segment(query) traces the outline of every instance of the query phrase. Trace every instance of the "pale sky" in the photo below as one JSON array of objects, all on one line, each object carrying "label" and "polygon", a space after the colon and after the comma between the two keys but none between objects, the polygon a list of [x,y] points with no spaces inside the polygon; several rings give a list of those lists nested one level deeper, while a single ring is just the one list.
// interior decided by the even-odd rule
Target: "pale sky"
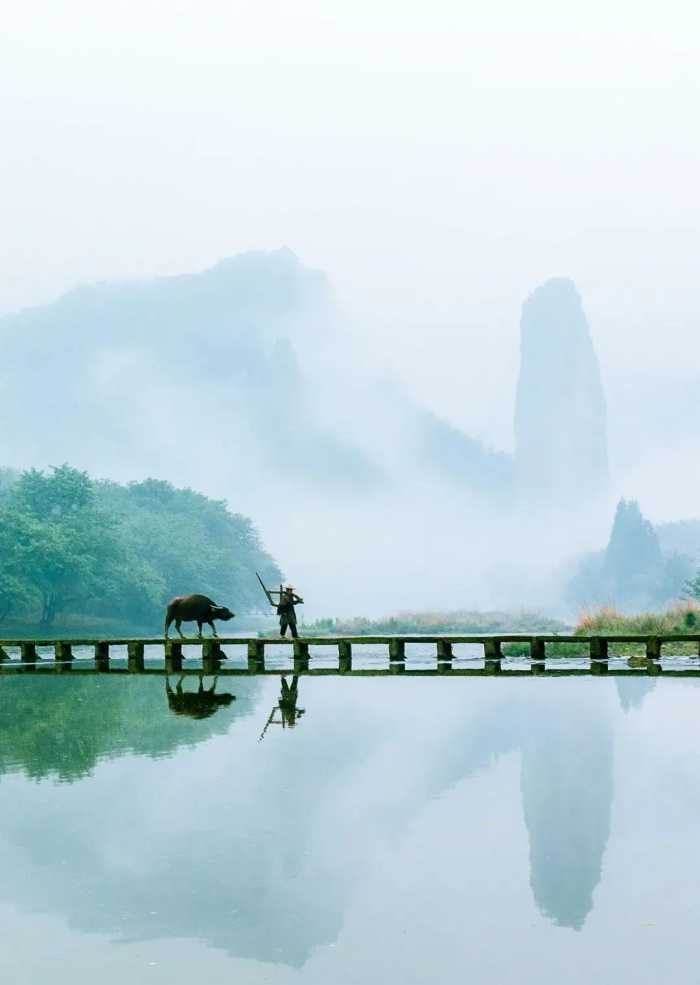
[{"label": "pale sky", "polygon": [[372,345],[377,365],[390,367],[433,407],[472,432],[506,448],[511,442],[520,304],[549,275],[571,275],[582,293],[606,381],[621,388],[659,372],[669,384],[697,373],[700,130],[696,123],[700,78],[699,16],[695,2],[612,2],[313,0],[240,2],[163,0],[4,0],[0,41],[0,313],[51,299],[78,282],[194,271],[241,250],[289,246],[305,263],[326,271],[359,340]]}]

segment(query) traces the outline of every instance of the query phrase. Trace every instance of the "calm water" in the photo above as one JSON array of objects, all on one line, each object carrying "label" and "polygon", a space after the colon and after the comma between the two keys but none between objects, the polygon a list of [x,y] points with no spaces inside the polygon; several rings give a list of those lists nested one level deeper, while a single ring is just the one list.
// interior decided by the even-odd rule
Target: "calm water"
[{"label": "calm water", "polygon": [[221,678],[216,691],[235,694],[236,701],[207,706],[166,694],[162,677],[6,677],[0,680],[0,980],[14,985],[249,983],[344,985],[470,981],[480,985],[512,983],[698,983],[696,936],[700,910],[697,832],[700,813],[700,682],[668,679],[300,678],[295,727],[282,727],[278,707],[261,742],[260,736],[279,698],[278,678]]}]

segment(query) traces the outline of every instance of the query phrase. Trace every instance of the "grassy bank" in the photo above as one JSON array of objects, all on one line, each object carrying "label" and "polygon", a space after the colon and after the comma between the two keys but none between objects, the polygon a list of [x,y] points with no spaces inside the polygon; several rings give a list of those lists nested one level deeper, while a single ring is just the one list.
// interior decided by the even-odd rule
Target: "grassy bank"
[{"label": "grassy bank", "polygon": [[428,635],[449,634],[462,635],[496,633],[555,633],[570,632],[571,628],[559,620],[549,618],[538,613],[526,612],[513,612],[456,610],[458,611],[400,612],[395,615],[371,619],[361,617],[345,618],[327,618],[304,624],[304,634],[317,636],[332,635],[413,635],[424,634]]},{"label": "grassy bank", "polygon": [[[350,618],[321,619],[303,626],[303,634],[308,636],[393,635],[450,635],[509,634],[513,633],[553,635],[559,634],[586,636],[700,634],[700,604],[685,600],[661,612],[625,615],[610,607],[582,613],[575,626],[532,612],[484,612],[465,610],[446,612],[404,612],[378,619]],[[583,639],[581,643],[548,644],[548,655],[565,657],[588,656],[589,646]],[[646,655],[644,644],[611,644],[609,654],[629,657]],[[503,645],[504,656],[529,656],[529,644],[515,644]],[[698,645],[692,642],[673,644],[673,655],[697,655]]]},{"label": "grassy bank", "polygon": [[[621,613],[610,606],[581,613],[574,630],[574,635],[585,637],[593,636],[638,635],[695,635],[700,633],[700,604],[689,600],[679,602],[660,612],[648,612],[630,615]],[[553,656],[588,656],[588,642],[580,644],[550,644],[547,652]],[[609,654],[628,657],[645,655],[645,645],[633,643],[610,644]],[[672,644],[673,655],[697,655],[699,645],[695,642]],[[503,652],[510,656],[527,655],[530,648],[517,644],[510,644],[503,647]]]}]

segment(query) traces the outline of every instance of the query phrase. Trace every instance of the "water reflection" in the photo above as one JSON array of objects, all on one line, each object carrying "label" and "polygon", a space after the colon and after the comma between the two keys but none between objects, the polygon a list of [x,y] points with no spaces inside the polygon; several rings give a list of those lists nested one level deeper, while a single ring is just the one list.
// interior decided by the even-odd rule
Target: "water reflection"
[{"label": "water reflection", "polygon": [[[292,728],[296,726],[298,718],[305,714],[305,709],[297,708],[298,694],[298,675],[294,675],[290,686],[285,676],[281,676],[281,692],[277,704],[273,706],[264,728],[260,736],[261,742],[270,726],[274,724],[281,724],[283,728]],[[276,717],[279,710],[280,716]]]},{"label": "water reflection", "polygon": [[165,687],[167,700],[169,709],[175,714],[200,720],[212,716],[218,709],[229,706],[236,698],[234,694],[228,692],[216,693],[218,676],[214,676],[211,687],[204,689],[204,674],[198,674],[198,687],[196,691],[190,691],[183,689],[184,673],[178,679],[174,691],[171,685],[169,675],[166,675]]},{"label": "water reflection", "polygon": [[591,699],[548,708],[540,707],[541,715],[528,715],[520,742],[522,751],[521,784],[523,811],[530,841],[530,882],[539,910],[560,925],[580,930],[593,906],[593,893],[601,877],[602,861],[609,836],[613,785],[613,736],[609,711],[598,701]]},{"label": "water reflection", "polygon": [[657,679],[646,675],[635,676],[631,674],[627,676],[615,676],[615,683],[621,708],[626,712],[640,708],[646,696],[652,692],[657,683]]},{"label": "water reflection", "polygon": [[0,680],[0,775],[20,771],[35,779],[53,776],[64,782],[72,782],[92,773],[100,760],[128,753],[156,757],[172,755],[182,746],[193,746],[229,729],[232,717],[239,718],[251,715],[260,684],[255,678],[246,679],[238,690],[238,701],[221,715],[201,721],[199,716],[173,717],[162,698],[163,682],[156,677],[76,676],[62,678],[19,677]]},{"label": "water reflection", "polygon": [[[427,860],[443,838],[450,848],[479,837],[471,818],[485,815],[482,799],[492,777],[507,777],[491,808],[509,843],[528,835],[530,890],[526,872],[517,876],[526,893],[552,924],[581,931],[594,905],[611,830],[618,693],[612,680],[454,681],[303,679],[304,696],[314,710],[292,741],[282,731],[299,723],[299,679],[236,678],[236,699],[201,680],[194,690],[166,679],[166,704],[160,678],[6,678],[0,687],[0,900],[61,913],[77,928],[133,940],[197,938],[233,956],[302,967],[320,947],[340,940],[347,914],[368,869],[374,869],[422,823],[426,826],[420,849]],[[483,866],[496,885],[513,877],[496,854]],[[508,912],[510,896],[500,897],[499,919],[528,923],[532,916]],[[58,777],[72,785],[28,784],[16,772],[35,778]],[[454,879],[465,884],[481,878],[476,869],[455,870]],[[177,770],[164,770],[158,756],[177,755]],[[396,892],[387,881],[383,903],[391,913]],[[444,805],[430,828],[431,803]],[[259,727],[271,705],[262,745]]]}]

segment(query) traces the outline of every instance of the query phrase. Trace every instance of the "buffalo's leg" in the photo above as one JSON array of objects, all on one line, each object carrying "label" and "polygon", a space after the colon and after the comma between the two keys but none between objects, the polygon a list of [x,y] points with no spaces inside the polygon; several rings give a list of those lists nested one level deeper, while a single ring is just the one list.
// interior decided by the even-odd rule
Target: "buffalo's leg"
[{"label": "buffalo's leg", "polygon": [[182,639],[185,639],[185,637],[181,630],[182,621],[181,619],[177,619],[176,618],[175,623],[176,630]]},{"label": "buffalo's leg", "polygon": [[210,620],[208,624],[210,625],[212,632],[213,637],[218,637],[218,635],[214,622]]},{"label": "buffalo's leg", "polygon": [[203,624],[201,621],[197,620],[198,632],[198,638],[202,639],[202,632]]}]

